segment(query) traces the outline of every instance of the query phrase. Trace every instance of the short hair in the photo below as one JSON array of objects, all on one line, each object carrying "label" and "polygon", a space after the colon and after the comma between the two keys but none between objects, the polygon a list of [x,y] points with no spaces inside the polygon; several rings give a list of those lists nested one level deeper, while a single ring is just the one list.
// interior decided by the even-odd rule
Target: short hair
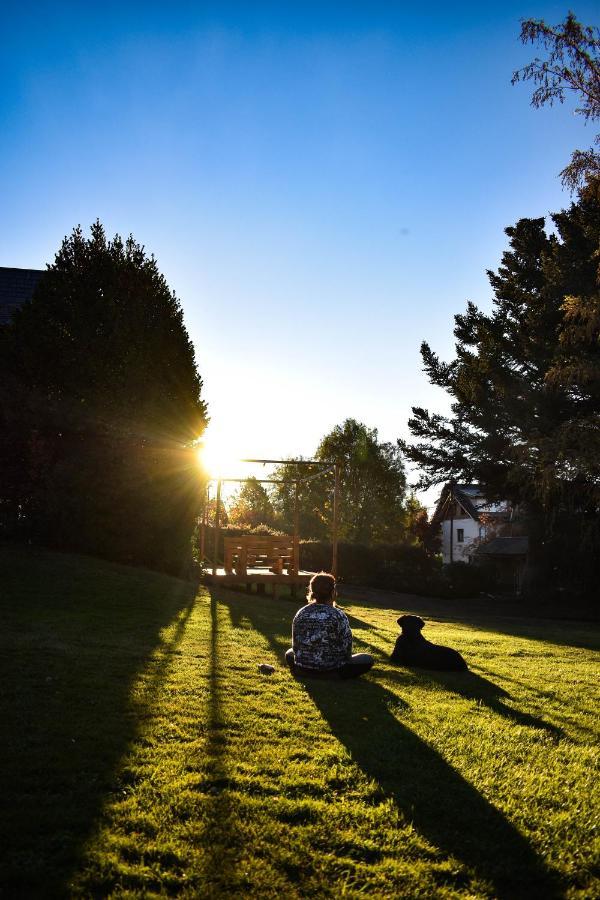
[{"label": "short hair", "polygon": [[336,586],[335,578],[331,573],[321,572],[314,575],[310,581],[307,597],[308,602],[323,602],[327,601],[333,596]]}]

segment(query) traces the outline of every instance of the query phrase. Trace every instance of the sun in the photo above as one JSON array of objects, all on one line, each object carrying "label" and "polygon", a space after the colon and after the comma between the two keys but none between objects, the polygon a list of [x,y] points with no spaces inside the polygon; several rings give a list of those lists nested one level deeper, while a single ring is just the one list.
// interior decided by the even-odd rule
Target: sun
[{"label": "sun", "polygon": [[208,426],[202,438],[198,441],[197,450],[198,463],[202,470],[212,478],[235,477],[239,472],[242,453],[236,452],[235,439],[233,435],[217,431]]}]

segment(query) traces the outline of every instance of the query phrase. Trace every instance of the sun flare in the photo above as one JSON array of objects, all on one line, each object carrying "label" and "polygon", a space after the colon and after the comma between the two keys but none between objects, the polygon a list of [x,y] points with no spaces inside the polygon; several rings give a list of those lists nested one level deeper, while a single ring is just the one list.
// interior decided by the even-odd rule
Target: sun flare
[{"label": "sun flare", "polygon": [[211,430],[209,425],[202,439],[198,443],[197,452],[199,465],[210,478],[234,477],[239,474],[240,466],[240,460],[243,454],[239,451],[237,452],[231,436],[224,433],[219,433]]}]

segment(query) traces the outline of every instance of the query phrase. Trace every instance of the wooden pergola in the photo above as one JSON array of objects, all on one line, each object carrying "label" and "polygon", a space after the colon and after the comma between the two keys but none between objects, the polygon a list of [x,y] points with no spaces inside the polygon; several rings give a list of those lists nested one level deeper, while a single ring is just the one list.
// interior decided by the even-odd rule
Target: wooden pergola
[{"label": "wooden pergola", "polygon": [[[288,478],[222,477],[209,479],[207,486],[207,500],[201,526],[201,557],[206,557],[205,532],[208,522],[208,495],[211,484],[216,483],[216,500],[213,548],[210,564],[211,573],[205,577],[209,583],[234,584],[246,584],[249,590],[252,584],[262,585],[271,584],[276,594],[278,585],[285,584],[291,585],[294,592],[298,585],[306,585],[313,573],[299,571],[299,497],[301,486],[330,472],[334,474],[332,537],[332,557],[331,572],[337,577],[338,559],[338,533],[340,478],[340,465],[334,461],[313,460],[241,459],[240,463],[261,465],[276,465],[294,467],[298,470],[306,469],[308,474]],[[263,484],[294,484],[294,517],[292,541],[292,555],[295,565],[288,568],[288,572],[259,569],[245,569],[235,572],[228,570],[226,559],[224,568],[219,567],[219,546],[221,529],[222,487],[225,483],[246,483],[251,481]],[[273,544],[277,544],[277,539],[272,539]]]}]

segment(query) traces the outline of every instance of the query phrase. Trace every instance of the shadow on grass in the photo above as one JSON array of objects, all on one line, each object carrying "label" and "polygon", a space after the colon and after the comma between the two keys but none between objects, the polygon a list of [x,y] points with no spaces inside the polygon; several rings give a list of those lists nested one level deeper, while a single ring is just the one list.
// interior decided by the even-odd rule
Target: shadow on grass
[{"label": "shadow on grass", "polygon": [[[464,625],[474,630],[491,632],[563,646],[596,650],[600,649],[600,622],[597,617],[593,620],[553,616],[540,605],[525,607],[523,602],[498,598],[472,598],[464,600],[448,600],[382,590],[341,585],[341,602],[346,611],[354,606],[378,609],[389,608],[394,619],[401,613],[419,614],[426,620],[431,619]],[[433,633],[429,637],[435,641]]]},{"label": "shadow on grass", "polygon": [[236,843],[232,830],[232,813],[226,791],[229,785],[229,776],[226,762],[227,748],[227,724],[224,716],[222,683],[224,676],[220,671],[220,646],[219,603],[215,590],[210,590],[210,616],[211,620],[210,641],[209,692],[207,716],[207,741],[205,750],[206,788],[207,794],[204,831],[201,843],[204,852],[201,882],[203,894],[218,895],[224,872],[230,871],[235,862]]},{"label": "shadow on grass", "polygon": [[[397,807],[423,837],[443,854],[454,857],[491,885],[493,896],[507,900],[517,898],[556,898],[562,895],[552,876],[517,829],[437,752],[398,719],[406,707],[405,702],[373,680],[364,678],[355,681],[335,682],[303,679],[308,693],[337,738],[348,750],[364,774],[378,783],[384,795],[393,799]],[[288,640],[271,608],[249,602],[243,611],[254,627],[264,635],[280,659]],[[485,695],[491,705],[500,704],[501,695],[492,684],[476,677],[470,688],[477,695]],[[219,591],[220,601],[230,606],[236,606],[233,598]],[[464,886],[465,877],[460,874],[450,886],[459,889]]]},{"label": "shadow on grass", "polygon": [[[336,685],[307,680],[305,684],[310,695],[334,733],[350,752],[364,773],[377,781],[384,793],[392,798],[405,816],[426,839],[438,849],[462,862],[481,878],[491,883],[494,895],[501,898],[532,897],[559,897],[560,893],[552,878],[528,843],[500,812],[493,806],[435,750],[399,721],[393,711],[401,709],[397,696],[371,680]],[[352,692],[352,700],[338,695],[340,689]]]},{"label": "shadow on grass", "polygon": [[561,729],[536,716],[523,712],[506,705],[503,701],[511,699],[511,695],[502,688],[486,678],[471,671],[462,673],[446,673],[411,669],[412,673],[416,672],[421,683],[430,684],[479,703],[495,713],[508,719],[519,725],[543,730],[558,740],[564,735]]},{"label": "shadow on grass", "polygon": [[[67,896],[69,882],[79,867],[84,847],[108,796],[127,788],[117,774],[118,764],[137,734],[163,679],[176,645],[180,639],[197,592],[196,586],[166,576],[58,554],[28,554],[22,550],[1,559],[3,587],[1,622],[0,677],[3,688],[0,700],[3,739],[0,745],[0,788],[3,804],[0,832],[3,859],[0,892],[10,898]],[[146,672],[141,703],[130,694],[141,672]],[[160,632],[178,619],[174,636],[161,643]]]}]

